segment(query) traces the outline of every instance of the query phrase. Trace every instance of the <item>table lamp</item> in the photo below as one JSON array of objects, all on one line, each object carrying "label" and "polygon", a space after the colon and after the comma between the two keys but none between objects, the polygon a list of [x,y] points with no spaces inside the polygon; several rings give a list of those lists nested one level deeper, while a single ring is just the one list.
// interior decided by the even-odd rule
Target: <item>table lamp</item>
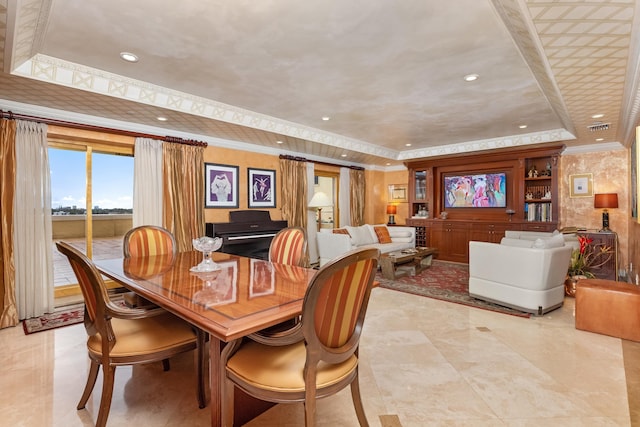
[{"label": "table lamp", "polygon": [[395,225],[395,218],[394,216],[397,212],[397,207],[396,205],[389,204],[386,208],[386,212],[389,216],[388,225]]},{"label": "table lamp", "polygon": [[334,206],[332,202],[325,193],[321,192],[315,192],[311,200],[308,205],[309,208],[316,208],[318,212],[318,217],[317,228],[319,233],[321,226],[321,213],[322,207],[329,207]]},{"label": "table lamp", "polygon": [[607,209],[612,208],[618,208],[618,200],[617,193],[603,193],[601,194],[595,194],[594,203],[594,208],[599,209],[604,209],[602,215],[602,228],[599,232],[613,232],[609,227],[609,214]]}]

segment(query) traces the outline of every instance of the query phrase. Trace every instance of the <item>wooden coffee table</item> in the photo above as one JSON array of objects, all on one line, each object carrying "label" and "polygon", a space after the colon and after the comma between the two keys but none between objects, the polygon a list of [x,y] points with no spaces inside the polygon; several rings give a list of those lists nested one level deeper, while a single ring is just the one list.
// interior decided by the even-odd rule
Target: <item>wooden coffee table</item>
[{"label": "wooden coffee table", "polygon": [[383,277],[390,280],[409,275],[413,276],[420,273],[425,269],[431,266],[432,258],[437,252],[437,248],[423,247],[417,247],[413,249],[385,253],[380,256],[380,262]]}]

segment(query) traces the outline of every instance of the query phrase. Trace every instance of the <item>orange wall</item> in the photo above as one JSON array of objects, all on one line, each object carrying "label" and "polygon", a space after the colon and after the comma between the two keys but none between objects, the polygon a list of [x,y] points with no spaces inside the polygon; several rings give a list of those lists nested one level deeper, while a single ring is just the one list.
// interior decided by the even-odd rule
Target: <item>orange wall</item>
[{"label": "orange wall", "polygon": [[236,150],[210,146],[205,149],[204,156],[205,163],[211,163],[238,166],[239,182],[238,194],[239,198],[239,207],[233,209],[209,208],[205,209],[205,222],[227,222],[229,219],[229,211],[233,210],[248,209],[248,197],[249,193],[248,182],[248,168],[268,169],[276,171],[276,208],[264,209],[269,211],[272,220],[278,220],[282,219],[281,208],[281,187],[278,156],[257,153],[253,152]]}]

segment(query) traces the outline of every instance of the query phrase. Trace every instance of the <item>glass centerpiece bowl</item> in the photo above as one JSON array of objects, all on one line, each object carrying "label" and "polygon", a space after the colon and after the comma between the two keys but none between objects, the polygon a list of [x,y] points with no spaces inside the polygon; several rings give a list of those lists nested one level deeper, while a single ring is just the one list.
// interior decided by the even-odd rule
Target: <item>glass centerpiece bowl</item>
[{"label": "glass centerpiece bowl", "polygon": [[222,239],[218,237],[213,238],[213,237],[204,236],[193,240],[193,247],[198,251],[203,252],[203,260],[198,265],[191,268],[191,271],[198,272],[211,272],[221,269],[211,258],[211,253],[219,249],[222,245]]}]

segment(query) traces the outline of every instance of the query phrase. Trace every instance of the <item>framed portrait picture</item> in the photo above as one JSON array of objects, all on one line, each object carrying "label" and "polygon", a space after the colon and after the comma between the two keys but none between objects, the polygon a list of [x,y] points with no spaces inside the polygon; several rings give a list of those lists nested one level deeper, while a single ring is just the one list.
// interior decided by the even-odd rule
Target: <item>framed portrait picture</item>
[{"label": "framed portrait picture", "polygon": [[388,186],[388,202],[407,202],[408,198],[408,192],[407,185],[397,184],[393,184]]},{"label": "framed portrait picture", "polygon": [[570,198],[585,197],[593,197],[593,176],[590,172],[586,174],[577,174],[569,176],[570,194]]},{"label": "framed portrait picture", "polygon": [[236,166],[209,163],[205,163],[205,208],[236,208],[239,206],[238,188],[238,167]]},{"label": "framed portrait picture", "polygon": [[276,208],[276,174],[275,170],[271,170],[248,168],[248,208]]}]

